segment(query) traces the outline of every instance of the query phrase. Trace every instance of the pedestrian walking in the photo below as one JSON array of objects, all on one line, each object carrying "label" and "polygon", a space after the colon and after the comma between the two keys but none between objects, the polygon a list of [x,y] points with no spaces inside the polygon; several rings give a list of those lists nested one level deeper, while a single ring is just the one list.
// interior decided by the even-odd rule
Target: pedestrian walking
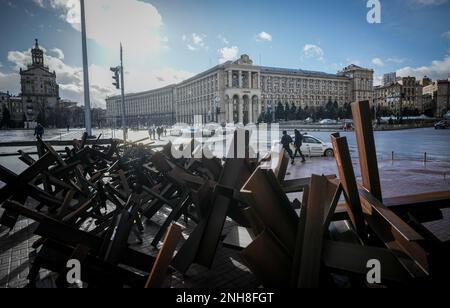
[{"label": "pedestrian walking", "polygon": [[162,129],[163,128],[159,127],[157,129],[158,140],[161,140]]},{"label": "pedestrian walking", "polygon": [[150,126],[148,129],[148,133],[151,140],[152,138],[152,129]]},{"label": "pedestrian walking", "polygon": [[290,147],[290,146],[293,142],[293,140],[291,136],[287,134],[287,131],[283,131],[283,135],[281,140],[281,144],[282,144],[284,149],[291,159],[291,164],[294,165],[295,163],[293,153]]},{"label": "pedestrian walking", "polygon": [[42,139],[42,138],[44,134],[44,127],[39,123],[38,123],[35,128],[34,135],[38,139]]},{"label": "pedestrian walking", "polygon": [[295,130],[294,145],[295,149],[294,158],[295,159],[297,155],[298,152],[299,154],[299,155],[302,159],[302,163],[304,163],[306,161],[304,156],[301,150],[301,148],[303,140],[303,136],[297,129]]}]

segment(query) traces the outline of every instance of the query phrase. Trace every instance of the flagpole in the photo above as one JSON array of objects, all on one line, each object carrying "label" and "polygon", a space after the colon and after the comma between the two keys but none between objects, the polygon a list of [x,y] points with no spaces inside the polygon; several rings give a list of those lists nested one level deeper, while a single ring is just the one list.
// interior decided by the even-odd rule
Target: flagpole
[{"label": "flagpole", "polygon": [[84,85],[84,91],[85,113],[85,119],[86,131],[88,136],[92,136],[91,108],[90,100],[89,83],[88,55],[87,54],[86,30],[85,11],[85,5],[84,0],[80,0],[81,14],[82,45],[83,63]]}]

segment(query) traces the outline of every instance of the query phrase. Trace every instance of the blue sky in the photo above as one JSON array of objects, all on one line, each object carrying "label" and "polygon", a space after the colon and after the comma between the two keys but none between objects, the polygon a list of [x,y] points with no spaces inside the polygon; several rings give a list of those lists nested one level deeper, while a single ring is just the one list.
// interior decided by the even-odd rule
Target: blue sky
[{"label": "blue sky", "polygon": [[[112,88],[109,67],[117,65],[119,42],[124,42],[127,77],[126,89],[133,92],[150,89],[180,81],[222,61],[233,59],[243,53],[249,54],[256,64],[271,66],[317,70],[333,73],[351,63],[375,69],[377,83],[384,72],[396,71],[402,75],[429,76],[433,78],[445,78],[450,72],[450,4],[448,0],[381,0],[381,24],[368,24],[366,17],[368,10],[366,0],[271,1],[265,0],[228,1],[208,0],[159,0],[149,1],[127,0],[86,0],[90,72],[94,105],[103,106],[105,96],[115,94],[116,90]],[[62,97],[82,102],[81,45],[79,27],[79,0],[0,0],[0,91],[8,90],[17,95],[19,90],[17,70],[29,61],[27,56],[35,37],[39,39],[47,54],[47,64],[57,72]]]}]

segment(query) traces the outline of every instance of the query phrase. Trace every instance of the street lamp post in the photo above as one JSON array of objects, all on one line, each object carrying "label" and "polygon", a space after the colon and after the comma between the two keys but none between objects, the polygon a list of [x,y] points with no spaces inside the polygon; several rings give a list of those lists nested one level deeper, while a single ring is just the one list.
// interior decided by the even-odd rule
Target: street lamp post
[{"label": "street lamp post", "polygon": [[126,141],[127,137],[127,126],[126,117],[125,98],[124,80],[124,76],[123,57],[123,51],[122,44],[120,44],[120,57],[121,83],[121,88],[122,108],[122,121],[123,131],[124,141]]},{"label": "street lamp post", "polygon": [[87,52],[86,32],[85,9],[85,5],[84,0],[80,0],[81,16],[82,44],[83,64],[84,86],[84,90],[85,112],[85,120],[86,132],[88,136],[92,136],[91,108],[90,102],[89,81],[88,59]]},{"label": "street lamp post", "polygon": [[[113,84],[116,88],[117,89],[121,89],[121,106],[122,112],[121,116],[123,133],[123,138],[125,142],[127,139],[127,125],[126,116],[125,99],[124,78],[123,57],[123,53],[122,44],[120,44],[120,66],[116,67],[111,67],[110,69],[114,74],[113,78],[115,82]],[[119,78],[119,73],[120,75],[120,81]]]}]

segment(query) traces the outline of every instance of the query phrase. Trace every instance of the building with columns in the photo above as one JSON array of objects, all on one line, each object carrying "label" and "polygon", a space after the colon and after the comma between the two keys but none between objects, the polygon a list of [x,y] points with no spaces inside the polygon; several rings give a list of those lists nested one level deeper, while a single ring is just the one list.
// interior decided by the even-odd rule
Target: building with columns
[{"label": "building with columns", "polygon": [[[137,126],[138,124],[151,125],[156,125],[171,124],[175,123],[175,105],[174,107],[176,90],[174,84],[166,87],[154,90],[126,95],[125,112],[126,112],[127,124],[130,126]],[[121,101],[121,95],[112,97],[106,99],[106,117],[109,125],[116,127],[121,127],[121,121],[122,110]]]},{"label": "building with columns", "polygon": [[[141,124],[172,124],[176,122],[193,123],[195,116],[201,116],[203,122],[234,123],[255,123],[261,114],[269,110],[273,110],[278,103],[314,108],[324,106],[330,101],[337,102],[339,106],[358,100],[368,100],[372,102],[373,94],[373,71],[354,65],[347,67],[341,72],[334,74],[296,69],[288,69],[259,66],[255,65],[248,55],[243,55],[236,61],[230,61],[212,68],[178,84],[159,89],[126,96],[126,116],[132,123],[139,115]],[[120,96],[106,98],[108,112],[106,117],[116,122],[121,117]],[[161,105],[161,95],[165,103]],[[174,117],[167,116],[172,112]]]}]

